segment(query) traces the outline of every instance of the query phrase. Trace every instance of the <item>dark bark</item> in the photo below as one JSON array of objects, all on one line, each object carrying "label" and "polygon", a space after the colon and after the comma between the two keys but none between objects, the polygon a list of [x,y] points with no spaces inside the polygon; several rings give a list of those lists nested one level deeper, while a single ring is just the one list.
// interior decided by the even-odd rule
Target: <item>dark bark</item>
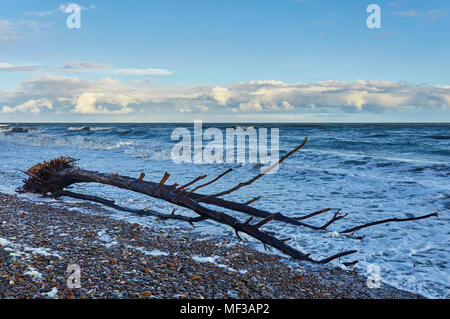
[{"label": "dark bark", "polygon": [[[260,230],[261,227],[275,218],[275,215],[271,216],[259,223],[252,225],[249,223],[243,223],[228,214],[216,211],[203,206],[192,199],[170,190],[159,183],[146,182],[124,176],[118,176],[114,174],[107,174],[75,168],[69,168],[53,174],[50,179],[52,185],[58,185],[62,189],[77,183],[97,183],[109,185],[143,194],[166,201],[172,204],[187,208],[195,212],[201,216],[232,227],[237,233],[242,232],[247,234],[259,240],[265,244],[275,248],[296,259],[310,261],[314,263],[320,263],[329,262],[330,258],[317,261],[310,258],[309,255],[304,254],[286,244],[281,240]],[[109,206],[114,205],[110,201],[102,200],[97,200],[98,198],[89,197],[82,195],[77,198],[84,196],[89,200],[94,200],[100,202]],[[335,259],[356,252],[352,250],[337,254],[331,259]],[[53,193],[57,196],[68,195],[74,195],[67,192],[58,191]]]},{"label": "dark bark", "polygon": [[[239,203],[223,199],[218,197],[230,194],[244,187],[251,185],[306,145],[307,139],[301,145],[286,154],[277,162],[261,173],[246,182],[241,183],[225,191],[210,195],[201,194],[196,191],[219,180],[233,170],[231,168],[210,181],[189,190],[189,187],[206,178],[206,175],[198,177],[180,187],[176,184],[170,185],[165,184],[171,175],[167,171],[159,182],[144,181],[145,173],[141,174],[139,178],[120,176],[116,173],[109,174],[81,169],[74,165],[74,159],[64,157],[40,164],[34,166],[25,172],[29,176],[20,191],[25,192],[32,192],[55,197],[66,196],[96,202],[117,209],[142,215],[153,216],[163,219],[175,219],[193,223],[209,219],[232,227],[240,239],[239,232],[245,233],[261,241],[266,246],[273,247],[296,259],[309,261],[315,263],[326,263],[330,261],[357,252],[352,250],[342,252],[321,260],[314,260],[307,254],[301,252],[286,244],[289,239],[280,239],[261,230],[264,225],[273,221],[279,221],[319,231],[325,230],[334,223],[346,217],[347,213],[340,215],[340,209],[322,226],[314,226],[301,221],[319,215],[327,213],[331,209],[327,209],[293,218],[279,213],[275,214],[249,205],[260,199],[259,195],[246,203]],[[113,202],[96,196],[80,194],[68,191],[67,188],[77,183],[100,183],[143,194],[161,200],[165,201],[177,206],[186,208],[198,214],[198,217],[192,218],[181,215],[159,213],[148,209],[141,210],[119,206]],[[418,220],[438,215],[436,213],[418,217],[401,219],[393,218],[367,223],[340,232],[344,234],[353,233],[364,228],[390,222],[400,222]],[[229,214],[212,209],[204,205],[210,205],[253,216],[243,223]],[[253,217],[263,218],[261,221],[251,224]],[[353,264],[356,262],[349,262],[344,264]]]}]

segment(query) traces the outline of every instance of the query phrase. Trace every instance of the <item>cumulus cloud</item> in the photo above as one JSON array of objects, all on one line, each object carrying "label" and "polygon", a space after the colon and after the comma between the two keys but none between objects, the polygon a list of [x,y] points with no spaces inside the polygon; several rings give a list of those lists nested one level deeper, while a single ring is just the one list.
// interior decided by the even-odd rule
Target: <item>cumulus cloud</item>
[{"label": "cumulus cloud", "polygon": [[252,111],[263,111],[263,107],[259,101],[255,99],[252,100],[248,102],[246,102],[240,103],[239,106],[240,110],[245,111],[243,112]]},{"label": "cumulus cloud", "polygon": [[[86,114],[126,114],[134,111],[128,107],[126,106],[134,101],[126,96],[114,96],[117,101],[111,103],[111,97],[107,96],[103,93],[98,93],[88,92],[80,95],[77,100],[74,109],[71,111],[75,113]],[[113,110],[109,110],[106,106],[105,108],[101,103],[103,102],[113,104],[118,104],[122,106],[121,108]]]},{"label": "cumulus cloud", "polygon": [[212,96],[215,101],[220,105],[226,105],[232,96],[232,92],[228,89],[223,87],[215,87],[212,91]]},{"label": "cumulus cloud", "polygon": [[209,108],[203,105],[197,105],[192,108],[182,108],[178,109],[178,112],[183,113],[193,113],[193,112],[197,113],[204,112],[208,111]]},{"label": "cumulus cloud", "polygon": [[231,114],[269,114],[275,112],[279,114],[298,114],[310,112],[322,113],[333,112],[379,112],[384,110],[425,109],[450,109],[450,86],[440,85],[416,85],[408,83],[385,81],[322,81],[311,83],[298,82],[294,83],[287,83],[279,81],[254,81],[233,83],[227,86],[205,85],[164,86],[144,85],[133,81],[125,82],[110,78],[106,78],[96,81],[82,79],[74,77],[47,74],[36,79],[24,81],[20,87],[12,91],[0,91],[0,108],[4,113],[19,112],[63,112],[89,115],[98,114],[120,115],[136,112],[146,112],[150,114],[158,108],[164,112]]},{"label": "cumulus cloud", "polygon": [[240,111],[255,111],[280,109],[291,110],[295,108],[347,108],[359,111],[366,109],[400,109],[404,107],[430,107],[449,108],[449,97],[450,91],[444,86],[421,86],[405,83],[382,81],[365,81],[361,80],[354,82],[332,81],[324,81],[313,83],[293,83],[289,84],[272,82],[248,82],[235,85],[233,93],[236,101],[243,100],[239,105]]},{"label": "cumulus cloud", "polygon": [[[84,114],[124,114],[134,111],[126,106],[132,103],[140,103],[139,94],[134,93],[132,89],[125,86],[120,86],[118,82],[112,79],[106,78],[99,81],[91,81],[70,77],[60,77],[47,74],[35,80],[24,81],[20,88],[13,92],[0,92],[0,100],[8,100],[2,110],[3,113],[20,112],[30,112],[39,113],[44,107],[49,110],[53,109],[53,105],[57,105],[56,110]],[[15,107],[9,107],[16,101],[22,101],[37,96],[42,96],[42,98],[35,100],[34,99],[24,103],[17,103]],[[121,90],[116,90],[119,86]]]},{"label": "cumulus cloud", "polygon": [[39,114],[40,113],[42,109],[46,108],[48,109],[52,109],[53,107],[52,103],[47,99],[45,98],[40,98],[42,99],[33,100],[29,100],[25,102],[14,107],[4,106],[3,105],[2,112],[5,113],[26,112],[30,112],[35,114]]}]

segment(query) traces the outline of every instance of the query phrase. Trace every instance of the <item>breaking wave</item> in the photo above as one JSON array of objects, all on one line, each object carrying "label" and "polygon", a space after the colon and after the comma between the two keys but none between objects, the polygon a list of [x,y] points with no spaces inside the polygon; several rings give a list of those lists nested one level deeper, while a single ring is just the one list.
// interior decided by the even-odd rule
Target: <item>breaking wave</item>
[{"label": "breaking wave", "polygon": [[[352,242],[343,236],[336,238],[325,232],[319,236],[282,223],[270,223],[266,226],[269,231],[288,235],[299,250],[307,246],[312,254],[329,254],[351,246],[359,251],[360,269],[370,263],[380,264],[383,272],[383,282],[431,297],[449,298],[450,271],[448,241],[450,198],[448,194],[450,170],[449,160],[450,140],[450,125],[299,125],[275,125],[280,131],[280,157],[299,144],[307,136],[310,141],[303,150],[282,164],[277,172],[248,189],[244,188],[234,194],[236,201],[248,201],[256,193],[267,199],[254,204],[271,211],[281,211],[296,218],[300,212],[313,212],[325,207],[340,208],[349,213],[348,219],[343,219],[339,226],[353,226],[361,221],[429,213],[439,210],[440,219],[426,220],[422,223],[395,223],[373,228],[365,240]],[[164,172],[169,170],[174,176],[174,183],[188,181],[200,175],[217,176],[224,172],[224,164],[199,165],[191,164],[176,165],[170,161],[171,149],[176,142],[170,140],[171,133],[176,126],[171,124],[107,124],[0,124],[0,192],[18,187],[22,178],[18,169],[25,169],[37,159],[42,160],[55,156],[70,155],[80,159],[80,164],[86,167],[107,172],[112,171],[134,177],[145,171],[149,180],[159,180]],[[236,166],[236,171],[204,191],[207,193],[234,186],[237,180],[249,180],[259,169],[259,165],[252,164],[245,167]],[[104,188],[109,197],[125,205],[130,198],[121,192]],[[206,234],[222,231],[211,223],[201,223],[196,230]],[[149,207],[148,203],[140,198],[132,198],[138,207]],[[222,129],[235,126],[252,127],[239,123],[216,126]],[[320,225],[326,222],[326,216],[317,216],[315,224]],[[153,219],[139,218],[141,222],[148,222],[150,228]],[[270,126],[263,124],[255,124],[254,128]],[[192,134],[192,124],[185,124]],[[223,153],[228,150],[224,144]]]},{"label": "breaking wave", "polygon": [[[38,135],[24,134],[20,136],[13,136],[10,134],[0,134],[0,140],[14,144],[37,147],[69,147],[79,149],[102,150],[112,150],[135,145],[135,142],[131,141],[114,141],[98,140],[81,136],[65,137],[58,137],[46,135]],[[26,133],[27,131],[22,132]]]},{"label": "breaking wave", "polygon": [[70,127],[66,130],[71,131],[102,131],[111,130],[114,128],[108,127],[97,127],[83,126],[81,127]]}]

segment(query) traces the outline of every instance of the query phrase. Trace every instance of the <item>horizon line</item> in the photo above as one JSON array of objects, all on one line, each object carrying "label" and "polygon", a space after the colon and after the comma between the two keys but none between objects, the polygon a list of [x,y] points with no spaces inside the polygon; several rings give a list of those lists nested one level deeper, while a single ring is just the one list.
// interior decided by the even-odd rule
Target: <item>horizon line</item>
[{"label": "horizon line", "polygon": [[[388,122],[323,122],[257,122],[245,122],[233,121],[235,122],[202,121],[202,123],[207,124],[302,124],[306,125],[315,124],[450,124],[450,121],[444,122],[431,121],[427,122]],[[179,121],[171,122],[20,122],[14,121],[16,122],[0,122],[0,124],[5,124],[9,125],[14,124],[16,125],[21,124],[193,124],[195,121],[183,122]]]}]

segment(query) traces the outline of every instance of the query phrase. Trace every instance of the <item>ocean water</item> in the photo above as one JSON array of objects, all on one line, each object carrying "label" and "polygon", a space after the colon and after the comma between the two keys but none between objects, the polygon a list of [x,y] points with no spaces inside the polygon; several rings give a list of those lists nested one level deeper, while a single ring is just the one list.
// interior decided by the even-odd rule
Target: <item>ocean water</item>
[{"label": "ocean water", "polygon": [[[280,128],[280,156],[301,143],[306,136],[310,139],[307,146],[284,163],[276,173],[266,176],[251,186],[229,195],[228,199],[245,202],[257,196],[263,196],[254,206],[296,217],[325,208],[340,209],[350,215],[330,227],[328,231],[318,232],[277,222],[268,223],[264,229],[279,234],[280,238],[291,237],[290,244],[317,259],[334,254],[344,249],[357,249],[358,253],[344,260],[359,260],[357,270],[364,275],[371,263],[379,266],[381,280],[396,287],[429,297],[450,298],[450,124],[251,124],[252,127]],[[219,182],[203,189],[204,194],[226,189],[259,173],[261,167],[256,164],[174,164],[170,157],[171,151],[176,142],[169,138],[176,127],[185,127],[192,131],[192,124],[0,124],[0,192],[13,193],[25,176],[20,172],[41,161],[64,155],[79,159],[79,165],[87,169],[138,177],[142,171],[146,173],[146,180],[159,181],[166,170],[172,174],[168,182],[182,184],[204,173],[213,178],[231,166],[235,170]],[[209,221],[198,224],[195,228],[177,221],[157,222],[153,217],[137,217],[127,213],[115,212],[111,216],[157,228],[178,227],[184,231],[198,232],[206,238],[223,236],[235,239],[232,229]],[[150,198],[105,186],[82,185],[75,187],[75,191],[102,195],[130,207],[149,207],[163,211],[171,211],[171,205]],[[336,231],[366,222],[392,217],[402,218],[427,214],[439,211],[439,217],[413,222],[383,224],[362,230],[356,234],[367,236],[362,241],[338,235]],[[331,216],[326,214],[309,220],[310,224],[321,225]],[[215,127],[223,130],[240,124],[204,124],[204,128]],[[264,250],[260,244],[246,236],[247,244],[257,249]],[[235,213],[234,216],[244,220],[248,217]]]}]

